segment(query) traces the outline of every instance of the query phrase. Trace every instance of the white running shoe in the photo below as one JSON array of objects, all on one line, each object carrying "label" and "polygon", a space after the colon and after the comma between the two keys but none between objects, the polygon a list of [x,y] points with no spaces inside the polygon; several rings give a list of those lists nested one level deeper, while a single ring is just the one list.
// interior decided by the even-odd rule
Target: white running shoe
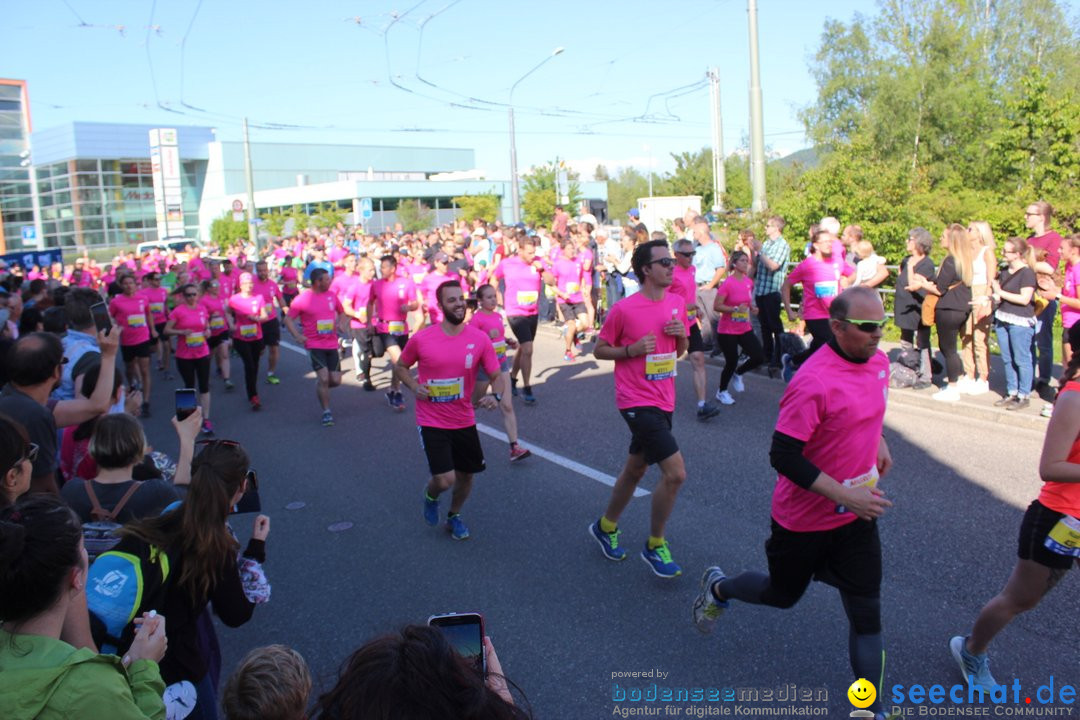
[{"label": "white running shoe", "polygon": [[943,389],[933,394],[931,399],[941,402],[948,402],[952,403],[957,402],[961,399],[960,391],[955,387],[955,384],[949,384]]},{"label": "white running shoe", "polygon": [[732,377],[730,385],[732,390],[739,393],[744,392],[745,388],[743,379],[741,375],[736,373]]},{"label": "white running shoe", "polygon": [[721,404],[726,405],[733,405],[735,401],[731,394],[727,390],[717,393],[717,399]]},{"label": "white running shoe", "polygon": [[962,391],[969,395],[976,396],[988,393],[990,389],[988,381],[984,380],[973,380],[968,385],[966,389]]}]

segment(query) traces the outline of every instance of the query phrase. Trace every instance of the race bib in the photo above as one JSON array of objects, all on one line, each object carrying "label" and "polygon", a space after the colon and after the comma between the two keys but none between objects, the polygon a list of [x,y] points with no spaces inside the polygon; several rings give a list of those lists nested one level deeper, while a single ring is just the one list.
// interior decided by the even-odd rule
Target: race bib
[{"label": "race bib", "polygon": [[[870,488],[876,487],[877,482],[880,478],[879,472],[875,463],[867,472],[855,477],[843,480],[841,483],[844,487],[851,488],[864,486]],[[848,508],[841,504],[836,506],[836,513],[840,514],[849,512]]]},{"label": "race bib", "polygon": [[413,273],[412,276],[414,284],[419,284],[423,281],[427,273],[419,272],[417,273]]},{"label": "race bib", "polygon": [[265,305],[266,312],[272,319],[274,315],[274,306],[272,302],[267,302]]},{"label": "race bib", "polygon": [[215,315],[210,318],[209,322],[211,330],[220,330],[224,329],[226,325],[225,321],[223,317],[219,315]]},{"label": "race bib", "polygon": [[1046,548],[1057,554],[1080,558],[1080,519],[1065,515],[1050,531],[1043,544]]},{"label": "race bib", "polygon": [[154,302],[149,304],[149,307],[152,313],[160,315],[164,313],[164,303],[160,302]]},{"label": "race bib", "polygon": [[520,306],[533,306],[537,304],[538,300],[538,291],[517,291],[517,304]]},{"label": "race bib", "polygon": [[688,320],[693,321],[697,318],[697,309],[696,305],[694,306],[688,306],[686,310],[686,315]]},{"label": "race bib", "polygon": [[575,294],[580,292],[580,284],[571,282],[566,284],[565,292],[568,294]]},{"label": "race bib", "polygon": [[136,315],[131,315],[127,316],[128,326],[131,328],[137,328],[146,327],[147,323],[145,314],[138,314]]},{"label": "race bib", "polygon": [[255,324],[239,325],[239,333],[242,338],[255,339],[258,335],[258,325]]},{"label": "race bib", "polygon": [[730,314],[731,321],[741,323],[745,323],[749,322],[749,313],[746,311],[737,311]]},{"label": "race bib", "polygon": [[817,298],[833,297],[838,294],[838,281],[822,281],[814,283],[814,293]]},{"label": "race bib", "polygon": [[645,375],[647,380],[654,381],[666,380],[676,376],[676,352],[660,353],[647,354],[645,360]]},{"label": "race bib", "polygon": [[188,348],[199,348],[206,344],[205,334],[201,333],[193,333],[185,336],[185,343]]},{"label": "race bib", "polygon": [[367,322],[367,307],[362,307],[357,309],[357,313],[359,316],[360,322]]},{"label": "race bib", "polygon": [[457,378],[428,380],[426,384],[430,401],[444,403],[458,400],[463,397],[464,379],[462,376]]},{"label": "race bib", "polygon": [[388,334],[398,336],[405,335],[405,321],[388,321],[387,324],[388,330]]},{"label": "race bib", "polygon": [[316,333],[319,335],[326,335],[333,334],[334,330],[334,319],[320,319],[316,321]]},{"label": "race bib", "polygon": [[504,339],[504,341],[493,342],[493,346],[498,358],[501,360],[505,358],[507,350],[507,344]]}]

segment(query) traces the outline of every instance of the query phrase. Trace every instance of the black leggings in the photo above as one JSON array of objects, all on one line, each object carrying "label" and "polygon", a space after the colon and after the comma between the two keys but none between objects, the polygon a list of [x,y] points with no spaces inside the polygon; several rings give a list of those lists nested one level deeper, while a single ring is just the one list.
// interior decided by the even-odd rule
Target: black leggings
[{"label": "black leggings", "polygon": [[234,344],[235,349],[243,364],[247,395],[249,400],[257,396],[258,365],[260,357],[264,347],[264,343],[262,339],[251,341],[245,341],[237,339]]},{"label": "black leggings", "polygon": [[940,350],[945,357],[947,377],[950,384],[957,382],[962,373],[962,361],[957,348],[957,342],[959,334],[965,323],[969,312],[937,308],[935,316]]},{"label": "black leggings", "polygon": [[[717,333],[717,342],[725,357],[725,364],[721,375],[720,390],[725,392],[732,377],[736,373],[740,375],[761,365],[764,361],[764,355],[760,342],[753,331],[739,334],[731,334]],[[748,359],[741,364],[737,366],[740,346]]]},{"label": "black leggings", "polygon": [[792,357],[792,362],[795,367],[799,367],[804,362],[820,347],[828,343],[833,337],[830,325],[830,321],[827,317],[819,319],[805,320],[806,329],[811,333],[813,339],[808,349]]},{"label": "black leggings", "polygon": [[210,356],[193,359],[175,357],[179,372],[185,387],[190,388],[196,388],[196,378],[198,383],[197,389],[200,394],[206,394],[210,392],[209,386]]},{"label": "black leggings", "polygon": [[901,342],[912,344],[915,349],[922,350],[931,348],[931,327],[920,324],[917,330],[909,329],[901,329]]},{"label": "black leggings", "polygon": [[780,352],[780,339],[785,331],[781,318],[781,296],[779,292],[755,296],[759,311],[758,317],[761,330],[763,348],[766,358],[770,365],[779,366]]}]

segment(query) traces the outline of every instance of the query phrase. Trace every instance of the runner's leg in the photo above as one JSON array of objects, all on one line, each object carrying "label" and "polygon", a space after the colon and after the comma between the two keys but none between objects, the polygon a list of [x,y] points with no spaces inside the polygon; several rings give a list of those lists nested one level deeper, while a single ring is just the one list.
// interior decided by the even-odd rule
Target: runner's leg
[{"label": "runner's leg", "polygon": [[631,500],[634,492],[649,467],[645,461],[643,453],[629,454],[626,462],[615,483],[604,517],[613,524],[617,525],[619,518]]},{"label": "runner's leg", "polygon": [[461,509],[471,493],[473,482],[473,474],[456,471],[454,473],[455,478],[453,484],[451,502],[449,509],[449,513],[454,514],[460,513]]},{"label": "runner's leg", "polygon": [[1018,615],[1036,607],[1044,596],[1062,579],[1067,571],[1062,569],[1053,569],[1029,559],[1018,559],[1006,586],[983,607],[973,627],[967,646],[968,651],[974,654],[984,653],[994,637]]},{"label": "runner's leg", "polygon": [[659,462],[659,467],[661,471],[661,481],[653,492],[650,526],[651,530],[651,536],[655,538],[663,538],[666,523],[674,507],[677,496],[686,476],[685,465],[680,451]]},{"label": "runner's leg", "polygon": [[329,410],[329,371],[324,367],[316,371],[316,392],[317,398],[323,411]]}]

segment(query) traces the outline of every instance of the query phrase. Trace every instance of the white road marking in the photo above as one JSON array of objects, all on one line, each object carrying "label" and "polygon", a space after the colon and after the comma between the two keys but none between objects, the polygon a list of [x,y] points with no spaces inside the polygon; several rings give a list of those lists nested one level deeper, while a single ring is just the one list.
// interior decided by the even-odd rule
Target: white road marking
[{"label": "white road marking", "polygon": [[[594,480],[610,487],[614,487],[617,478],[580,463],[521,439],[522,444],[526,447],[536,456],[590,479]],[[479,432],[504,442],[508,442],[504,432],[478,422],[477,427]],[[307,356],[306,350],[282,339],[280,346],[301,355]],[[650,495],[650,492],[639,487],[634,490],[634,497],[642,497]]]}]

